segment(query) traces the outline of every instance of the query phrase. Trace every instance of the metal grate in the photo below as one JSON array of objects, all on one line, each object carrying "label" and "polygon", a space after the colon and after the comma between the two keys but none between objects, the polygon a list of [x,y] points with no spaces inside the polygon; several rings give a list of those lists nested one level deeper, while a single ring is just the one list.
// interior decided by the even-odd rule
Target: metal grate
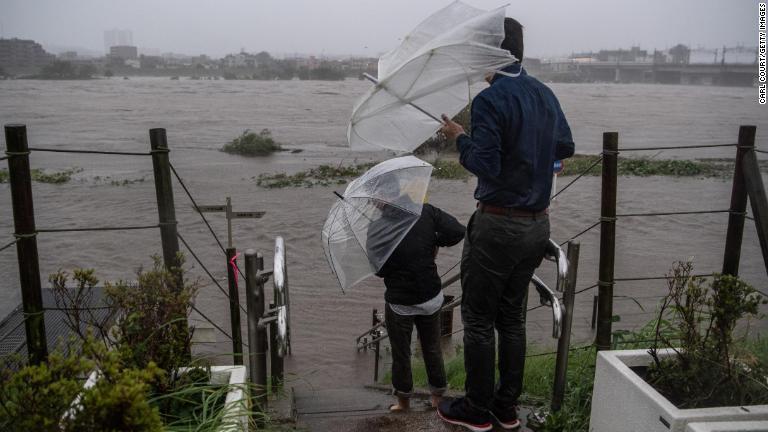
[{"label": "metal grate", "polygon": [[[66,351],[79,349],[79,346],[73,346],[70,342],[75,336],[67,325],[66,312],[61,310],[56,310],[59,306],[57,305],[53,290],[43,288],[42,293],[43,306],[45,310],[45,321],[47,344],[50,352],[57,347],[62,348]],[[7,316],[0,321],[0,356],[4,356],[16,354],[23,358],[27,358],[26,337],[22,306],[19,305]],[[94,308],[92,311],[94,319],[99,322],[103,322],[112,318],[111,309],[105,308],[103,289],[99,287],[95,287],[87,305],[82,306]]]}]

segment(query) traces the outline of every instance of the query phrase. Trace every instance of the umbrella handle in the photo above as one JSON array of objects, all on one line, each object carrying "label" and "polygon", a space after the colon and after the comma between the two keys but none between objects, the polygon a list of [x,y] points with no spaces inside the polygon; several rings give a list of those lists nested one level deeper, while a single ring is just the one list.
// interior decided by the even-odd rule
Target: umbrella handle
[{"label": "umbrella handle", "polygon": [[333,191],[333,194],[337,196],[339,199],[344,200],[344,197],[337,192],[335,191]]},{"label": "umbrella handle", "polygon": [[387,87],[382,84],[375,78],[367,73],[363,73],[364,77],[375,84],[380,86],[389,93],[398,98],[402,102],[404,102],[421,112],[442,125],[444,122],[440,119],[412,102],[408,101],[397,95],[391,92]]}]

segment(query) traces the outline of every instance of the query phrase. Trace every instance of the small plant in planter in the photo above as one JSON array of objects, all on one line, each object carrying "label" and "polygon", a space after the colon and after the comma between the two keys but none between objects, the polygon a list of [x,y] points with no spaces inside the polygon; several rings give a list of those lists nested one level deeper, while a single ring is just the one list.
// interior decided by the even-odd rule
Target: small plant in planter
[{"label": "small plant in planter", "polygon": [[[710,283],[692,275],[692,263],[676,263],[668,282],[669,292],[662,302],[653,345],[649,352],[654,360],[645,379],[679,408],[703,408],[721,406],[768,404],[767,365],[761,364],[753,355],[738,348],[744,345],[735,343],[740,339],[735,333],[740,320],[758,316],[759,305],[766,302],[753,287],[733,276],[716,274]],[[672,343],[661,329],[666,319],[679,329],[676,342]],[[659,346],[674,349],[674,356],[659,358],[658,351]]]}]

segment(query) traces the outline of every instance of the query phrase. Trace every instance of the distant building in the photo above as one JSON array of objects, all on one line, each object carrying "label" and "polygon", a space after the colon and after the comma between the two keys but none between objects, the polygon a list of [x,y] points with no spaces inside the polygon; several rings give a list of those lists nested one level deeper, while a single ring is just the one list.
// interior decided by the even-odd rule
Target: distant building
[{"label": "distant building", "polygon": [[104,44],[105,52],[109,53],[111,47],[116,46],[133,46],[132,31],[129,30],[113,29],[104,32]]},{"label": "distant building", "polygon": [[78,59],[78,55],[77,52],[73,51],[67,51],[59,54],[58,57],[60,60],[67,61],[74,61]]},{"label": "distant building", "polygon": [[119,45],[121,46],[114,46],[110,47],[110,52],[109,56],[113,59],[130,60],[138,60],[138,51],[136,46]]},{"label": "distant building", "polygon": [[41,67],[52,63],[55,59],[55,55],[46,52],[39,43],[37,43],[32,40],[26,40],[14,38],[10,39],[0,39],[0,66],[6,68],[16,68]]}]

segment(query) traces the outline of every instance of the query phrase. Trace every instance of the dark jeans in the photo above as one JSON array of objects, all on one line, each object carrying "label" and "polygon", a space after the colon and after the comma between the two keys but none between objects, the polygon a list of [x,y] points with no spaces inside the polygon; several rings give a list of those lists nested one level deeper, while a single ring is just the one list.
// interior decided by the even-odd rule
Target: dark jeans
[{"label": "dark jeans", "polygon": [[[467,375],[465,387],[467,398],[472,406],[482,409],[489,408],[491,402],[503,408],[515,405],[522,391],[522,385],[526,346],[525,324],[528,286],[534,271],[541,263],[550,232],[548,216],[522,217],[495,215],[476,211],[469,221],[461,263],[462,290],[463,294],[461,308],[464,327],[465,365]],[[495,385],[494,361],[496,357],[494,327],[499,334],[498,349],[499,383]]]},{"label": "dark jeans", "polygon": [[385,320],[392,350],[392,382],[396,395],[403,397],[411,397],[413,386],[411,366],[411,339],[413,328],[415,324],[421,344],[423,356],[425,362],[428,380],[432,394],[440,396],[444,393],[447,385],[441,348],[440,333],[440,311],[430,315],[399,315],[387,304],[385,312]]}]

